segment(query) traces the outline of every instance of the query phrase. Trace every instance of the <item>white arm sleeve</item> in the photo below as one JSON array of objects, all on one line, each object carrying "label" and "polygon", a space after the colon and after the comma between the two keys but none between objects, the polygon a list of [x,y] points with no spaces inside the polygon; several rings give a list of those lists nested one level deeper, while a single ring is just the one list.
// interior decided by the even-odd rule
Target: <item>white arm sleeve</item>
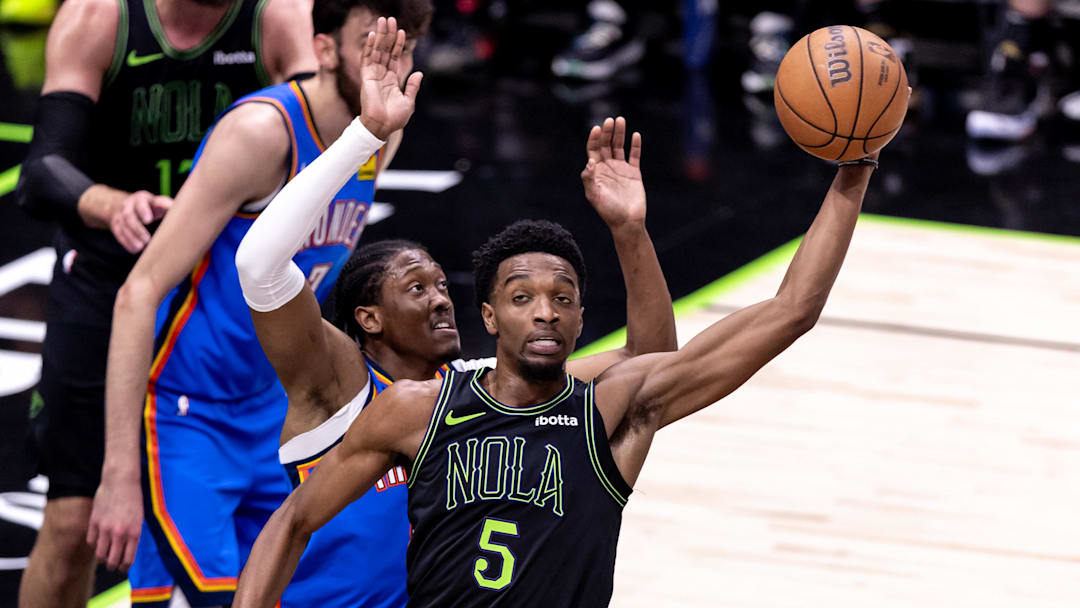
[{"label": "white arm sleeve", "polygon": [[239,245],[235,260],[244,297],[250,308],[259,312],[268,312],[279,308],[293,299],[302,291],[306,280],[300,269],[291,259],[310,234],[321,213],[332,198],[373,154],[386,143],[373,136],[356,117],[333,144],[284,187],[256,220]]}]

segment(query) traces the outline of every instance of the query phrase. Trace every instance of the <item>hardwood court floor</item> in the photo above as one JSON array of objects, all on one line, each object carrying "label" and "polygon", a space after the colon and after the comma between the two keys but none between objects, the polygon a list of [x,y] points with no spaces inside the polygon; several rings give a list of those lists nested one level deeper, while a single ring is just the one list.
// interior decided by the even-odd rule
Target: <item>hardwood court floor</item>
[{"label": "hardwood court floor", "polygon": [[[1080,240],[862,218],[846,262],[820,324],[733,395],[697,415],[660,432],[625,513],[612,606],[832,607],[1077,607],[1080,600]],[[779,284],[788,259],[782,259],[699,311],[678,318],[681,342],[735,309],[771,296]]]}]

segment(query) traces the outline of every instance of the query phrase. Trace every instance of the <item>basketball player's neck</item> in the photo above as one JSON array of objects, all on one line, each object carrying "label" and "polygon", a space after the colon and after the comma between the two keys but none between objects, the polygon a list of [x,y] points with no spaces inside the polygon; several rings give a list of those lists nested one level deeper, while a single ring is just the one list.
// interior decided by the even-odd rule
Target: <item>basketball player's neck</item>
[{"label": "basketball player's neck", "polygon": [[556,396],[566,388],[566,376],[563,370],[550,380],[536,380],[527,378],[518,368],[518,361],[508,361],[500,356],[494,370],[485,374],[482,379],[482,383],[485,389],[493,398],[506,405],[513,407],[518,406],[525,407],[539,404],[548,401]]},{"label": "basketball player's neck", "polygon": [[363,349],[364,355],[389,375],[391,379],[395,381],[404,379],[419,381],[425,381],[435,378],[437,371],[444,362],[436,362],[403,355],[376,340],[369,339],[365,343]]},{"label": "basketball player's neck", "polygon": [[198,2],[191,0],[153,0],[161,24],[168,42],[177,50],[186,50],[197,46],[204,41],[222,19],[230,6],[233,0],[218,3]]},{"label": "basketball player's neck", "polygon": [[338,139],[343,131],[355,117],[338,91],[336,82],[333,74],[324,70],[320,70],[315,77],[300,81],[300,85],[304,92],[309,103],[316,128],[324,144],[328,146]]}]

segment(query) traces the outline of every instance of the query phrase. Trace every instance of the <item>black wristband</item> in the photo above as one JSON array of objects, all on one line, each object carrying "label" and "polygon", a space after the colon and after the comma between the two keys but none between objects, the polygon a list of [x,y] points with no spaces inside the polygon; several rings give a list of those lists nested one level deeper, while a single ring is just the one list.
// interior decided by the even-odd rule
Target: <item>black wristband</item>
[{"label": "black wristband", "polygon": [[878,160],[869,158],[860,158],[860,159],[838,162],[837,166],[841,167],[846,166],[871,166],[875,170],[880,167]]}]

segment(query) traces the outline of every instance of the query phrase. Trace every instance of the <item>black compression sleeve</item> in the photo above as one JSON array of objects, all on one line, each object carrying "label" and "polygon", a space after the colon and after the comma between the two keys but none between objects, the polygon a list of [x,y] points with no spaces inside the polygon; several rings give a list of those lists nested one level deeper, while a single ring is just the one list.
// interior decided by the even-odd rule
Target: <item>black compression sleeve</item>
[{"label": "black compression sleeve", "polygon": [[42,96],[37,103],[34,121],[34,132],[27,157],[23,163],[15,195],[17,203],[31,215],[40,219],[52,219],[63,223],[82,222],[78,212],[78,201],[84,191],[95,183],[79,168],[87,165],[90,121],[94,102],[83,94],[72,92],[55,92]]}]

